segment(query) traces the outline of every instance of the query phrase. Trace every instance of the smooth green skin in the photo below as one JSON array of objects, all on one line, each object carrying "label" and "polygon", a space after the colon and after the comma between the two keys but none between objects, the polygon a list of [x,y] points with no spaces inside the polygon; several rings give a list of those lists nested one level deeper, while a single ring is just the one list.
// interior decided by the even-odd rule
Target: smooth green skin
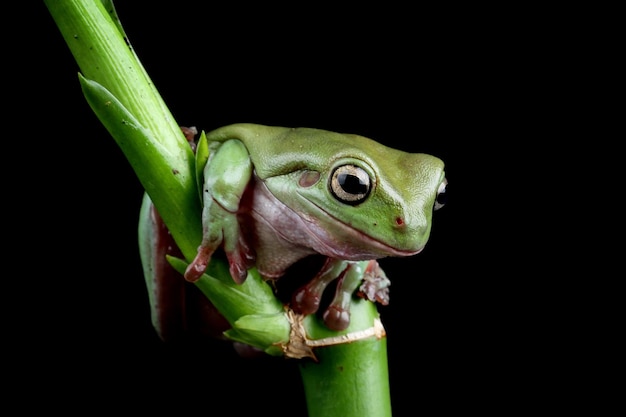
[{"label": "smooth green skin", "polygon": [[[276,198],[303,217],[317,219],[332,229],[339,222],[390,248],[390,255],[412,255],[422,250],[428,239],[431,226],[432,211],[439,188],[445,177],[443,162],[432,155],[409,153],[387,147],[373,140],[357,135],[336,133],[318,129],[277,127],[248,124],[235,124],[215,130],[207,134],[208,142],[236,139],[242,142],[257,175],[267,186]],[[332,193],[329,186],[330,177],[334,168],[351,162],[367,171],[372,181],[372,190],[366,200],[355,206],[339,201]],[[249,171],[244,169],[242,177],[233,176],[227,180],[231,185],[215,191],[218,199],[234,210],[234,196],[241,195],[249,180]],[[312,171],[319,173],[321,178],[313,185],[305,187],[299,185],[299,180],[304,173]],[[231,155],[242,152],[241,147],[237,147]],[[241,159],[242,155],[235,155],[234,159]]]}]

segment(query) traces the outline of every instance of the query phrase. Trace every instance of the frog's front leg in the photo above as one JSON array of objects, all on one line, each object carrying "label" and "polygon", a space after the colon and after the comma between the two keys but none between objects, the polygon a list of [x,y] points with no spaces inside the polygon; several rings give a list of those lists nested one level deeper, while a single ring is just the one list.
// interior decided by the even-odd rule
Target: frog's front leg
[{"label": "frog's front leg", "polygon": [[203,171],[203,184],[202,191],[203,209],[202,214],[203,238],[197,254],[193,261],[188,266],[184,275],[187,280],[193,282],[199,279],[206,269],[214,252],[222,245],[229,262],[231,276],[238,283],[243,283],[247,276],[248,270],[254,263],[254,252],[245,240],[240,228],[237,215],[242,197],[252,177],[253,168],[246,147],[238,140],[229,140],[222,143],[213,142],[210,146],[210,155]]},{"label": "frog's front leg", "polygon": [[310,281],[293,294],[291,306],[296,313],[307,315],[314,313],[318,310],[323,293],[326,288],[333,280],[337,279],[337,287],[333,298],[323,314],[324,323],[331,329],[338,331],[346,329],[350,323],[350,304],[354,294],[373,301],[378,301],[384,304],[388,304],[388,291],[389,281],[375,260],[365,261],[347,261],[328,258],[319,273]]}]

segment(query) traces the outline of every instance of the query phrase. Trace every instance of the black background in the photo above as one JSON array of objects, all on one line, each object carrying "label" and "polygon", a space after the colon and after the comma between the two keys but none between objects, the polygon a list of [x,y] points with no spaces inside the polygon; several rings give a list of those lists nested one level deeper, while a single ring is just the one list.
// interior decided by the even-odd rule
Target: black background
[{"label": "black background", "polygon": [[[493,165],[496,159],[507,161],[527,139],[529,118],[542,116],[520,106],[521,97],[533,96],[532,78],[536,62],[521,60],[525,48],[506,31],[506,24],[468,19],[463,10],[435,12],[423,10],[365,10],[346,15],[336,10],[284,11],[267,18],[267,10],[210,8],[188,0],[165,5],[120,1],[115,4],[131,43],[178,122],[205,130],[236,122],[309,127],[360,134],[405,151],[430,153],[444,159],[450,188],[449,204],[434,215],[432,234],[426,249],[416,257],[380,261],[392,281],[390,305],[379,309],[388,334],[389,365],[394,416],[414,415],[425,409],[486,411],[532,409],[547,395],[554,370],[542,367],[540,380],[529,386],[524,379],[538,372],[537,362],[553,354],[546,346],[547,330],[534,328],[534,319],[544,300],[542,296],[526,297],[538,278],[524,275],[529,266],[509,240],[526,229],[515,216],[495,214],[512,201],[498,197],[510,172]],[[76,63],[43,4],[35,5],[28,21],[39,33],[20,54],[16,104],[11,123],[18,133],[17,149],[6,159],[19,161],[22,167],[11,175],[27,178],[13,193],[19,201],[28,201],[28,210],[18,207],[23,232],[13,242],[19,288],[6,296],[17,302],[10,340],[28,345],[33,353],[24,360],[24,389],[35,390],[61,385],[57,406],[73,409],[76,395],[99,407],[184,410],[225,404],[232,413],[278,408],[304,416],[304,400],[295,363],[278,360],[242,360],[226,345],[168,347],[159,341],[152,328],[136,243],[136,228],[142,190],[127,161],[84,100],[78,84]]]}]

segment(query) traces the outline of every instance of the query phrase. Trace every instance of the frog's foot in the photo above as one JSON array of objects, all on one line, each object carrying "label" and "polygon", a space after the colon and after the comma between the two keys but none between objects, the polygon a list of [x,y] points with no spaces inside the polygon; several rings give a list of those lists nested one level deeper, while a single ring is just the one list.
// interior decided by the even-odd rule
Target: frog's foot
[{"label": "frog's foot", "polygon": [[367,271],[370,261],[361,261],[357,262],[337,260],[328,258],[321,271],[309,282],[295,292],[292,298],[291,307],[296,313],[305,315],[317,312],[324,290],[333,280],[338,279],[335,295],[323,314],[324,323],[331,329],[338,331],[346,329],[350,323],[350,305],[353,295],[361,283]]},{"label": "frog's foot", "polygon": [[389,305],[389,291],[390,281],[376,260],[371,260],[366,267],[362,283],[358,290],[357,295],[370,301],[379,303],[382,305]]},{"label": "frog's foot", "polygon": [[345,330],[350,325],[350,305],[353,295],[363,280],[370,261],[360,261],[358,262],[349,262],[343,273],[339,278],[334,297],[328,307],[324,312],[323,317],[324,322],[328,328],[337,331]]},{"label": "frog's foot", "polygon": [[[242,284],[248,276],[248,269],[254,266],[256,257],[254,252],[241,233],[238,225],[235,222],[230,229],[214,232],[215,228],[209,229],[194,259],[188,266],[185,272],[184,276],[187,281],[194,282],[200,278],[207,268],[213,254],[223,242],[225,253],[229,263],[229,271],[234,281],[238,284]],[[230,234],[226,231],[230,230]]]},{"label": "frog's foot", "polygon": [[327,286],[344,272],[347,266],[347,261],[343,261],[335,259],[328,258],[320,270],[313,279],[303,286],[298,289],[292,296],[291,307],[296,313],[304,315],[313,314],[318,310],[323,293]]}]

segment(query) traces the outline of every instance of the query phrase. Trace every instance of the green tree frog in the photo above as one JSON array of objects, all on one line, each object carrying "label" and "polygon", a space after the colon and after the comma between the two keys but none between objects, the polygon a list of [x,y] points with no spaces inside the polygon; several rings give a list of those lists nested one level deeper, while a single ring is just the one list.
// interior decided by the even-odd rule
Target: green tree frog
[{"label": "green tree frog", "polygon": [[235,124],[216,129],[206,135],[210,153],[204,169],[201,188],[203,208],[202,216],[203,238],[196,255],[184,274],[186,281],[195,282],[202,275],[216,250],[223,249],[229,263],[230,273],[236,283],[244,283],[250,267],[256,267],[265,280],[278,280],[296,262],[316,253],[326,258],[319,272],[292,295],[290,306],[296,313],[313,314],[319,309],[323,292],[331,282],[337,280],[334,296],[324,311],[323,318],[329,328],[339,331],[348,327],[350,298],[355,294],[386,304],[389,281],[375,260],[390,256],[412,256],[422,251],[429,237],[432,212],[442,206],[446,185],[443,161],[431,155],[405,152],[387,147],[363,136],[337,133],[318,129],[277,127],[252,124]]}]

